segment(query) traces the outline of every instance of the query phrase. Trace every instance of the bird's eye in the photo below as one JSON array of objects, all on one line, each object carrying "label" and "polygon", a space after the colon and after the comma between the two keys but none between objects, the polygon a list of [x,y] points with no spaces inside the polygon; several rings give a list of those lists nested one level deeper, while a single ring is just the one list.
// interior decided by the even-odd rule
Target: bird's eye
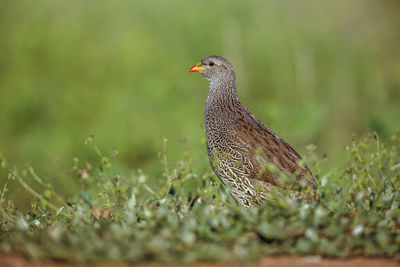
[{"label": "bird's eye", "polygon": [[209,66],[213,66],[214,64],[214,62],[210,62],[209,65]]}]

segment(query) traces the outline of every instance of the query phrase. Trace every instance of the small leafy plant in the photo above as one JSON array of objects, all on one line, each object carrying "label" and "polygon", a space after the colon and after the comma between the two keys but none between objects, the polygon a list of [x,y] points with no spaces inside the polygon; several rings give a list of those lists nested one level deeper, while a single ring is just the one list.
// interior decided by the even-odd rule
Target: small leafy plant
[{"label": "small leafy plant", "polygon": [[[162,186],[151,186],[150,178],[140,170],[132,172],[116,170],[109,157],[104,155],[95,144],[91,135],[86,142],[93,145],[99,156],[98,162],[81,163],[78,159],[74,159],[73,173],[79,184],[79,192],[67,199],[57,194],[57,189],[38,175],[31,165],[22,170],[10,166],[5,159],[1,158],[1,167],[8,171],[8,180],[0,189],[0,245],[3,252],[17,252],[36,260],[51,259],[78,262],[122,261],[127,262],[158,261],[170,262],[175,261],[189,262],[198,261],[245,261],[255,259],[261,256],[283,254],[317,255],[333,257],[372,256],[384,256],[400,260],[400,132],[396,132],[388,146],[383,145],[375,133],[360,139],[353,137],[353,142],[346,149],[348,158],[342,165],[323,175],[318,165],[323,160],[316,156],[314,146],[309,147],[308,160],[318,183],[319,201],[315,204],[306,200],[296,200],[273,193],[261,206],[247,209],[235,203],[228,191],[211,172],[200,174],[192,172],[190,154],[184,155],[183,159],[172,166],[168,165],[165,138],[163,151],[160,156],[164,171],[158,180],[163,181]],[[33,198],[30,209],[25,212],[18,211],[7,195],[8,184],[18,182]],[[27,182],[26,176],[30,176],[42,187],[40,191],[33,189]]]}]

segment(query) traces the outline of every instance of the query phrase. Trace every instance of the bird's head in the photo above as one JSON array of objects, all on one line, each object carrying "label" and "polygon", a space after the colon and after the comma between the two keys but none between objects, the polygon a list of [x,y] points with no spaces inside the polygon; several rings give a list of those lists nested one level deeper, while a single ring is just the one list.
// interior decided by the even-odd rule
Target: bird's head
[{"label": "bird's head", "polygon": [[235,74],[232,65],[224,58],[220,56],[216,55],[212,55],[203,59],[198,63],[190,68],[189,72],[198,72],[204,76],[211,83],[216,83],[228,79],[235,79]]}]

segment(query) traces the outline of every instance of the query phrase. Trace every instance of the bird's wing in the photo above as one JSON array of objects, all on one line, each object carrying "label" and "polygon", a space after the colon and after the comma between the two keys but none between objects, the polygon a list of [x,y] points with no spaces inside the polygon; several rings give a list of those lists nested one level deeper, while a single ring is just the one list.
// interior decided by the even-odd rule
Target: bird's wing
[{"label": "bird's wing", "polygon": [[286,187],[278,179],[273,173],[274,169],[288,176],[295,174],[300,178],[304,177],[311,186],[316,190],[316,185],[311,173],[308,168],[302,160],[300,155],[287,143],[264,125],[253,116],[251,117],[255,120],[248,120],[245,122],[240,120],[234,124],[232,129],[236,138],[246,143],[247,157],[253,166],[252,175],[254,179],[269,183],[275,185]]}]

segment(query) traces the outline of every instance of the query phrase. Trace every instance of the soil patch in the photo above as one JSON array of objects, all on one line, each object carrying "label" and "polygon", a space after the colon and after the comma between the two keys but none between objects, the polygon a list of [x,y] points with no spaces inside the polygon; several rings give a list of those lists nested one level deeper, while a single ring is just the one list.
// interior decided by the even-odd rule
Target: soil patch
[{"label": "soil patch", "polygon": [[33,262],[29,261],[24,258],[16,256],[3,255],[0,259],[0,266],[3,267],[72,267],[76,266],[83,267],[115,267],[119,266],[124,267],[199,267],[230,267],[234,266],[263,267],[271,266],[282,267],[287,267],[304,266],[302,267],[331,266],[368,267],[391,267],[400,266],[400,262],[394,260],[383,258],[366,258],[364,257],[348,259],[335,259],[315,257],[303,257],[295,256],[297,257],[288,256],[270,257],[264,258],[259,261],[254,263],[244,264],[220,263],[203,263],[181,264],[144,263],[138,264],[113,263],[99,264],[74,264],[70,263],[49,261],[43,262]]}]

